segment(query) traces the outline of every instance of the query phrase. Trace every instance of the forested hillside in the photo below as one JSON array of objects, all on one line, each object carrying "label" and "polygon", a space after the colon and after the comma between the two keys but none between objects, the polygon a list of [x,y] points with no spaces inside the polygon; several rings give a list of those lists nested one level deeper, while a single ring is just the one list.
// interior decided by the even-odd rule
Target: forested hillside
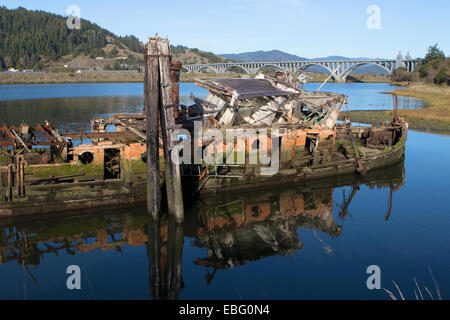
[{"label": "forested hillside", "polygon": [[75,57],[80,55],[97,56],[106,55],[102,50],[110,41],[120,45],[126,45],[131,51],[141,52],[143,48],[136,37],[119,37],[104,29],[86,20],[81,19],[81,30],[70,30],[66,24],[66,18],[53,14],[41,11],[31,11],[21,8],[14,10],[9,10],[4,7],[0,7],[0,63],[2,68],[13,67],[38,69],[42,64],[42,59],[46,58],[56,62],[61,56],[71,55]]},{"label": "forested hillside", "polygon": [[[81,19],[81,29],[70,30],[66,24],[66,17],[41,11],[31,11],[21,8],[11,10],[0,6],[0,71],[8,68],[41,70],[44,66],[46,70],[54,71],[61,70],[65,65],[69,65],[71,69],[123,69],[136,68],[143,65],[143,45],[135,36],[118,36],[87,20]],[[210,52],[206,52],[196,49],[192,49],[179,45],[171,47],[173,57],[185,63],[212,63],[229,61]],[[104,57],[104,60],[95,60],[96,57]]]}]

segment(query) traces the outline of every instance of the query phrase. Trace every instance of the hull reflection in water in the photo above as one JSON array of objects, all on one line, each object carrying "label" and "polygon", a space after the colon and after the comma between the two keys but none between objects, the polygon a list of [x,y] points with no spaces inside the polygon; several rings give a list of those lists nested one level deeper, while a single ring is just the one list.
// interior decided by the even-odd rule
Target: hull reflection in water
[{"label": "hull reflection in water", "polygon": [[371,173],[364,177],[343,176],[310,184],[277,189],[263,190],[245,194],[237,194],[223,198],[209,198],[207,203],[200,203],[201,226],[196,233],[196,245],[207,249],[207,257],[196,259],[195,264],[201,266],[214,268],[212,275],[207,276],[208,283],[217,269],[232,268],[253,261],[276,255],[294,255],[294,251],[303,249],[303,243],[298,236],[298,229],[319,230],[333,237],[339,237],[343,231],[333,216],[333,199],[334,187],[352,186],[352,191],[348,197],[344,197],[344,204],[338,205],[339,209],[338,217],[344,219],[348,213],[348,209],[353,198],[359,189],[359,185],[365,184],[371,187],[387,187],[391,190],[386,217],[388,219],[392,205],[392,192],[399,189],[404,183],[404,167],[402,162],[397,165],[386,170]]},{"label": "hull reflection in water", "polygon": [[[192,245],[205,249],[205,255],[184,263],[205,267],[207,284],[211,283],[216,272],[221,269],[231,268],[268,257],[280,255],[293,255],[304,247],[299,229],[308,229],[321,231],[333,237],[338,237],[345,231],[340,224],[348,213],[349,205],[362,183],[371,187],[390,188],[391,192],[386,219],[388,219],[392,205],[392,192],[404,185],[404,172],[403,161],[397,165],[380,171],[369,172],[365,177],[341,176],[304,185],[289,186],[277,189],[260,190],[244,194],[228,194],[224,197],[214,197],[202,198],[191,205],[184,224],[177,224],[163,217],[159,222],[148,218],[145,207],[139,208],[125,208],[111,213],[74,215],[29,221],[13,218],[0,220],[0,264],[16,263],[23,267],[28,276],[38,285],[39,281],[30,267],[39,267],[43,258],[47,255],[65,251],[71,255],[78,255],[97,250],[105,251],[114,250],[121,252],[124,245],[139,246],[145,245],[149,263],[148,274],[150,297],[154,299],[177,299],[184,286],[182,271],[184,237],[193,238]],[[335,188],[351,186],[352,191],[342,205],[336,205],[333,199]]]}]

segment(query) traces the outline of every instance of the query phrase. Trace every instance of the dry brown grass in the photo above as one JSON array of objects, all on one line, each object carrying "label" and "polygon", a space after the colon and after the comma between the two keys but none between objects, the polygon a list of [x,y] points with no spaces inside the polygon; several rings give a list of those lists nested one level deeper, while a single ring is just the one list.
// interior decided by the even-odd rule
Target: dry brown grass
[{"label": "dry brown grass", "polygon": [[[404,96],[408,96],[423,99],[429,107],[424,109],[404,110],[399,111],[400,116],[404,117],[407,119],[413,119],[437,122],[442,122],[450,125],[450,86],[440,86],[428,84],[411,84],[409,87],[392,91],[399,95]],[[392,112],[388,113],[392,115]]]},{"label": "dry brown grass", "polygon": [[144,78],[143,73],[133,72],[90,72],[80,73],[61,72],[57,73],[0,73],[0,85],[5,84],[31,84],[54,83],[104,83],[127,82],[143,82]]}]

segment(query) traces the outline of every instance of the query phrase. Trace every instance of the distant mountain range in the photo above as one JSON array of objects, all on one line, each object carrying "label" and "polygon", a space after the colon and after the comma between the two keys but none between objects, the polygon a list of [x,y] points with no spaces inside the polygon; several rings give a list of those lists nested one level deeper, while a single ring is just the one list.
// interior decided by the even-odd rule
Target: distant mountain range
[{"label": "distant mountain range", "polygon": [[[278,50],[273,50],[269,51],[259,51],[249,52],[230,54],[218,54],[225,58],[237,61],[244,61],[248,62],[253,61],[306,61],[311,60],[315,61],[336,60],[369,60],[372,58],[365,58],[361,57],[357,58],[352,58],[341,56],[330,56],[310,59],[291,54]],[[362,66],[355,70],[352,74],[372,74],[376,75],[383,74],[387,74],[384,70],[374,65],[365,65],[367,66]],[[313,73],[329,73],[324,68],[317,66],[310,66],[307,70]]]}]

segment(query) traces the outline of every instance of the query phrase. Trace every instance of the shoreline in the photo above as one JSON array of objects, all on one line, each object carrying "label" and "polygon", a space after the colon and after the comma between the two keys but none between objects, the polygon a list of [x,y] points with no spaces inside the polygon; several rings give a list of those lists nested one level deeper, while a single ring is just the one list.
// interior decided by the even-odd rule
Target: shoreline
[{"label": "shoreline", "polygon": [[[400,96],[405,96],[417,98],[423,100],[427,107],[422,109],[398,109],[398,115],[404,118],[410,124],[409,128],[421,131],[450,134],[450,87],[444,87],[435,85],[418,83],[412,83],[408,87],[386,92],[386,94],[395,93]],[[351,120],[355,122],[370,124],[383,122],[393,116],[393,110],[362,110],[360,111],[350,111],[349,115]],[[341,121],[346,114],[347,116],[347,111],[341,112],[340,117]]]},{"label": "shoreline", "polygon": [[[144,72],[128,72],[112,71],[110,72],[89,72],[75,73],[71,72],[45,73],[0,73],[0,85],[29,84],[61,84],[84,83],[144,83]],[[362,75],[357,77],[351,77],[347,83],[390,83],[389,77],[383,76]],[[181,73],[180,82],[194,82],[196,78],[205,77],[219,77],[223,74],[208,73],[192,74]],[[325,74],[313,74],[309,83],[321,83],[329,76]],[[239,76],[243,74],[233,73],[227,73],[227,77]]]},{"label": "shoreline", "polygon": [[[360,80],[353,77],[349,83],[388,83],[394,85],[408,85],[407,87],[384,93],[388,94],[394,92],[401,96],[409,96],[423,100],[428,107],[423,109],[399,110],[399,115],[408,121],[411,129],[429,131],[450,132],[450,89],[447,87],[442,87],[435,85],[415,83],[412,84],[389,82],[386,77],[370,76],[360,76],[367,81]],[[144,72],[121,72],[94,72],[72,73],[67,72],[55,73],[0,73],[0,85],[39,84],[67,84],[112,83],[143,83]],[[370,124],[375,123],[379,123],[393,116],[393,110],[362,110],[360,111],[350,111],[350,119],[356,122]],[[213,73],[191,74],[181,73],[180,82],[194,82],[196,78],[203,77],[213,77],[222,76]],[[327,75],[318,74],[313,77],[309,83],[321,83],[326,79]],[[341,113],[340,118],[341,120],[347,112],[347,111]],[[227,74],[227,76],[238,76],[242,74]]]}]

